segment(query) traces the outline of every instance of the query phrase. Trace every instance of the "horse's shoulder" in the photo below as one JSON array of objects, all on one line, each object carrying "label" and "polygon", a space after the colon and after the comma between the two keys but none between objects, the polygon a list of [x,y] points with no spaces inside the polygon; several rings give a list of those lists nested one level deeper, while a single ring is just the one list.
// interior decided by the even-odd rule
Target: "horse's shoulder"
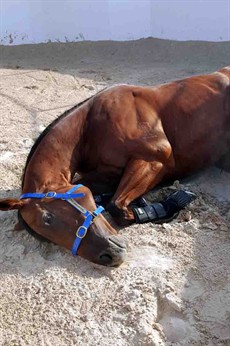
[{"label": "horse's shoulder", "polygon": [[146,88],[139,86],[124,84],[118,84],[107,88],[101,92],[96,95],[92,101],[93,101],[92,105],[94,110],[100,111],[104,110],[109,111],[115,110],[117,111],[120,107],[124,110],[130,108],[135,107],[135,98],[140,97],[138,98],[143,98],[146,92]]}]

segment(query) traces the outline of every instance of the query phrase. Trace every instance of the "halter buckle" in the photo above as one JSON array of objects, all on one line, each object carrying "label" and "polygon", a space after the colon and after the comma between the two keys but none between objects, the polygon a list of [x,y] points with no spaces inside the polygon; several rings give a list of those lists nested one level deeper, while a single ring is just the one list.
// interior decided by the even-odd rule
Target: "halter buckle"
[{"label": "halter buckle", "polygon": [[51,192],[47,192],[45,195],[45,198],[54,198],[56,196],[56,192],[55,192],[49,191]]},{"label": "halter buckle", "polygon": [[87,227],[83,226],[80,226],[77,231],[76,233],[76,237],[81,239],[84,238],[87,232]]}]

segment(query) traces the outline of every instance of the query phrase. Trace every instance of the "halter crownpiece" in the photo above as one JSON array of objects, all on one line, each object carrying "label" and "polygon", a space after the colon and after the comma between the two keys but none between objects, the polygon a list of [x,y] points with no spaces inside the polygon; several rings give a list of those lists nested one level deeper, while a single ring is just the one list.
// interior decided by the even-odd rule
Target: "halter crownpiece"
[{"label": "halter crownpiece", "polygon": [[96,210],[92,212],[89,211],[76,202],[74,198],[79,198],[84,196],[84,193],[80,193],[76,194],[72,193],[84,185],[78,184],[65,193],[57,193],[52,191],[45,193],[26,193],[21,195],[19,199],[34,198],[40,199],[44,198],[57,199],[61,199],[67,202],[81,213],[85,218],[83,224],[77,229],[76,233],[76,237],[73,244],[71,252],[75,257],[81,242],[87,233],[88,229],[92,223],[94,218],[95,218],[105,210],[102,206],[97,206]]}]

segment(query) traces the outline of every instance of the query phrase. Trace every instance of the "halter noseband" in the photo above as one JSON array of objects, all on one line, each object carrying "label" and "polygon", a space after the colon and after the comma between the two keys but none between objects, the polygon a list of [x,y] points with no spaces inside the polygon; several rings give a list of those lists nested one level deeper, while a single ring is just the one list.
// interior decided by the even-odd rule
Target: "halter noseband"
[{"label": "halter noseband", "polygon": [[78,184],[65,193],[48,192],[46,193],[27,193],[20,195],[20,199],[32,198],[43,199],[41,198],[61,199],[66,201],[67,202],[81,213],[85,218],[85,219],[82,225],[77,229],[76,233],[76,237],[71,250],[73,255],[76,256],[77,254],[78,249],[82,240],[85,236],[87,233],[89,227],[92,223],[94,218],[98,216],[105,209],[101,206],[97,206],[97,209],[92,212],[89,211],[83,207],[78,203],[75,200],[75,198],[79,198],[84,196],[84,194],[82,193],[74,194],[73,192],[77,190],[79,188],[83,186],[82,184]]}]

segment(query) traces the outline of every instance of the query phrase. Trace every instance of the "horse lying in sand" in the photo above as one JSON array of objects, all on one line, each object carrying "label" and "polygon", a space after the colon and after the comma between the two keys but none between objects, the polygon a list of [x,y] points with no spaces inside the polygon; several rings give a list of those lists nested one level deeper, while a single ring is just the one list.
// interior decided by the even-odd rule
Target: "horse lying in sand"
[{"label": "horse lying in sand", "polygon": [[[96,206],[92,193],[100,181],[117,187],[108,208],[118,221],[125,220],[129,222],[146,222],[151,220],[146,207],[130,208],[131,203],[161,182],[170,179],[184,177],[212,164],[219,163],[224,168],[230,168],[230,113],[229,88],[230,66],[211,74],[193,77],[154,87],[143,87],[124,85],[115,86],[104,90],[69,110],[51,124],[40,136],[34,145],[27,159],[22,185],[22,195],[20,199],[0,199],[0,210],[19,209],[19,223],[16,228],[26,228],[31,232],[62,246],[91,261],[99,264],[113,266],[119,265],[124,259],[126,251],[126,244],[102,214],[103,208]],[[77,171],[86,185],[73,185],[73,178]]]}]

